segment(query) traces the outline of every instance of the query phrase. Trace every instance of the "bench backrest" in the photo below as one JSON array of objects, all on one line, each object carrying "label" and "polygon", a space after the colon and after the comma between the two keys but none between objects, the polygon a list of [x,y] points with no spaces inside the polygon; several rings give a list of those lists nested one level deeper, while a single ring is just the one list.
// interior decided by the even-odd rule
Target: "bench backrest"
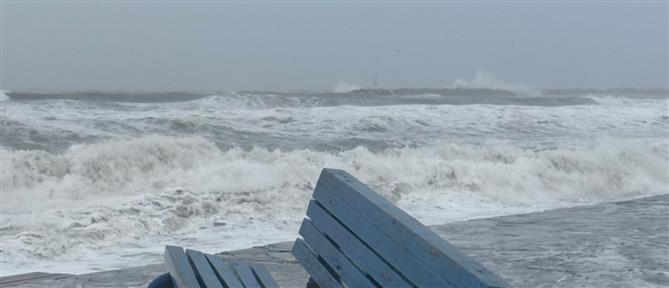
[{"label": "bench backrest", "polygon": [[435,233],[356,179],[345,171],[325,168],[321,173],[300,232],[302,239],[297,240],[293,249],[293,253],[314,280],[322,287],[424,287],[510,287],[502,279],[472,259],[468,257]]}]

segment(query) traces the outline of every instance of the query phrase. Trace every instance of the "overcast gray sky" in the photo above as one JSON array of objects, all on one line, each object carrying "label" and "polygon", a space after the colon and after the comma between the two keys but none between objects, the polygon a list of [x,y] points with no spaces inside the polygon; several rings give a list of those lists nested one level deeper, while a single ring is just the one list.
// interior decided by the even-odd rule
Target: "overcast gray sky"
[{"label": "overcast gray sky", "polygon": [[458,79],[472,79],[478,70],[488,71],[504,81],[537,88],[558,87],[668,87],[668,2],[642,3],[523,3],[517,2],[468,4],[460,3],[298,3],[250,4],[203,2],[141,3],[13,2],[3,1],[2,6],[2,90],[175,90],[202,91],[248,89],[329,89],[341,81],[372,88],[375,80],[382,87],[447,87]]}]

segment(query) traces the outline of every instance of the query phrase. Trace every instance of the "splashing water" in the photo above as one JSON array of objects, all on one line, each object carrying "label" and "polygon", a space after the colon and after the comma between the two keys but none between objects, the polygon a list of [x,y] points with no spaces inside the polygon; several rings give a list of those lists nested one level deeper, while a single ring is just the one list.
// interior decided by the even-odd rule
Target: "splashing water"
[{"label": "splashing water", "polygon": [[[0,168],[1,213],[0,230],[3,275],[36,270],[73,273],[159,262],[162,246],[173,243],[214,252],[294,239],[322,167],[343,168],[428,225],[467,219],[626,199],[669,192],[669,144],[666,139],[669,126],[666,100],[591,96],[597,104],[557,106],[476,104],[472,105],[441,105],[394,103],[387,105],[333,105],[329,96],[308,97],[273,94],[262,96],[211,96],[187,101],[164,103],[101,102],[61,99],[3,102]],[[425,101],[409,94],[402,101]]]}]

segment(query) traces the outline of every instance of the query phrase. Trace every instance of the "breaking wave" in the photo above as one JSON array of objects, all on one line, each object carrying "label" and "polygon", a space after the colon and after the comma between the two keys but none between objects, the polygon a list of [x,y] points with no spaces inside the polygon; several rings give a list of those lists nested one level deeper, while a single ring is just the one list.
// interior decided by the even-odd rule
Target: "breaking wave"
[{"label": "breaking wave", "polygon": [[516,94],[521,95],[539,95],[542,93],[540,91],[530,88],[524,85],[510,84],[505,82],[501,80],[491,73],[487,72],[488,71],[479,70],[473,79],[469,81],[461,79],[456,79],[453,85],[454,88],[473,89],[493,89],[510,91]]},{"label": "breaking wave", "polygon": [[[489,80],[478,80],[471,82],[457,80],[453,88],[411,88],[389,89],[362,89],[358,86],[342,82],[336,85],[331,92],[271,92],[245,91],[208,94],[193,94],[176,92],[154,93],[120,93],[98,92],[54,93],[15,92],[6,92],[7,99],[22,101],[45,101],[64,100],[98,103],[124,103],[149,104],[172,103],[186,103],[183,105],[197,105],[201,103],[212,103],[223,109],[262,109],[284,107],[314,107],[347,105],[356,106],[402,105],[409,104],[464,105],[481,104],[504,105],[549,106],[582,105],[598,104],[591,99],[567,93],[563,94],[554,91],[549,95],[543,95],[539,92],[519,86],[498,86],[491,84],[480,84]],[[656,93],[666,93],[666,91],[660,91]]]},{"label": "breaking wave", "polygon": [[10,100],[10,98],[11,97],[7,96],[7,92],[10,92],[8,91],[0,90],[0,102]]},{"label": "breaking wave", "polygon": [[[309,197],[322,167],[340,168],[348,171],[427,224],[509,213],[524,212],[665,193],[669,183],[669,144],[663,141],[649,142],[614,139],[601,139],[586,145],[548,150],[531,150],[500,143],[484,145],[442,144],[411,148],[392,148],[373,152],[364,147],[341,151],[322,152],[309,150],[221,149],[207,139],[196,137],[145,136],[139,139],[76,145],[61,153],[32,150],[1,150],[2,221],[0,229],[3,266],[12,265],[2,273],[20,272],[24,263],[29,263],[27,270],[35,270],[35,259],[76,260],[81,262],[50,269],[69,272],[126,265],[130,259],[136,263],[159,262],[160,248],[166,243],[176,243],[197,248],[233,249],[270,242],[292,240],[304,214]],[[108,257],[96,262],[101,254],[118,256]]]},{"label": "breaking wave", "polygon": [[[2,150],[2,189],[5,200],[10,201],[25,197],[74,199],[161,191],[170,187],[183,187],[193,190],[216,190],[237,187],[235,191],[250,190],[258,191],[266,189],[256,178],[246,183],[242,179],[224,178],[231,171],[237,176],[266,168],[275,171],[304,169],[299,175],[306,177],[298,182],[317,177],[320,167],[338,167],[346,170],[364,172],[361,176],[374,186],[388,186],[384,179],[393,179],[413,191],[423,189],[438,191],[445,187],[456,188],[460,191],[478,191],[501,201],[511,203],[533,203],[541,198],[594,201],[611,194],[636,192],[641,193],[651,191],[653,179],[666,181],[667,155],[666,143],[642,144],[626,140],[605,139],[589,146],[538,151],[513,147],[505,144],[485,145],[443,144],[413,148],[394,148],[373,152],[362,146],[350,150],[326,152],[299,150],[286,152],[261,148],[220,150],[215,144],[201,137],[174,138],[163,136],[149,136],[131,140],[74,145],[62,154],[34,150]],[[508,171],[496,178],[497,171]],[[295,177],[281,178],[281,182]],[[638,177],[650,177],[643,181]],[[546,197],[533,198],[542,194]]]},{"label": "breaking wave", "polygon": [[427,224],[532,211],[669,193],[667,90],[546,90],[537,96],[496,89],[480,88],[361,89],[347,92],[238,92],[207,96],[182,93],[125,94],[105,93],[43,94],[6,92],[11,99],[0,104],[0,255],[1,275],[38,271],[80,273],[161,261],[161,246],[175,244],[213,252],[294,239],[320,171],[324,167],[345,169]]},{"label": "breaking wave", "polygon": [[335,93],[349,93],[361,89],[361,87],[357,85],[348,83],[343,81],[339,81],[333,88],[332,91]]}]

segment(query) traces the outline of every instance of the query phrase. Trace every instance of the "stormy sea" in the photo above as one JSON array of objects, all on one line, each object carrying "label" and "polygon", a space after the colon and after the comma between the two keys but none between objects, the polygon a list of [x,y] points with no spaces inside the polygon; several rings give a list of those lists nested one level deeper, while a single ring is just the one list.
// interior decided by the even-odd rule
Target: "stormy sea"
[{"label": "stormy sea", "polygon": [[160,262],[164,245],[173,244],[214,252],[295,239],[320,170],[325,167],[345,169],[425,224],[439,224],[468,219],[537,211],[669,193],[669,91],[644,89],[549,89],[545,90],[461,87],[440,89],[360,89],[340,87],[334,91],[244,91],[213,93],[148,93],[102,92],[52,93],[5,91],[0,96],[0,174],[1,186],[0,255],[3,275],[34,271],[80,273]]}]

